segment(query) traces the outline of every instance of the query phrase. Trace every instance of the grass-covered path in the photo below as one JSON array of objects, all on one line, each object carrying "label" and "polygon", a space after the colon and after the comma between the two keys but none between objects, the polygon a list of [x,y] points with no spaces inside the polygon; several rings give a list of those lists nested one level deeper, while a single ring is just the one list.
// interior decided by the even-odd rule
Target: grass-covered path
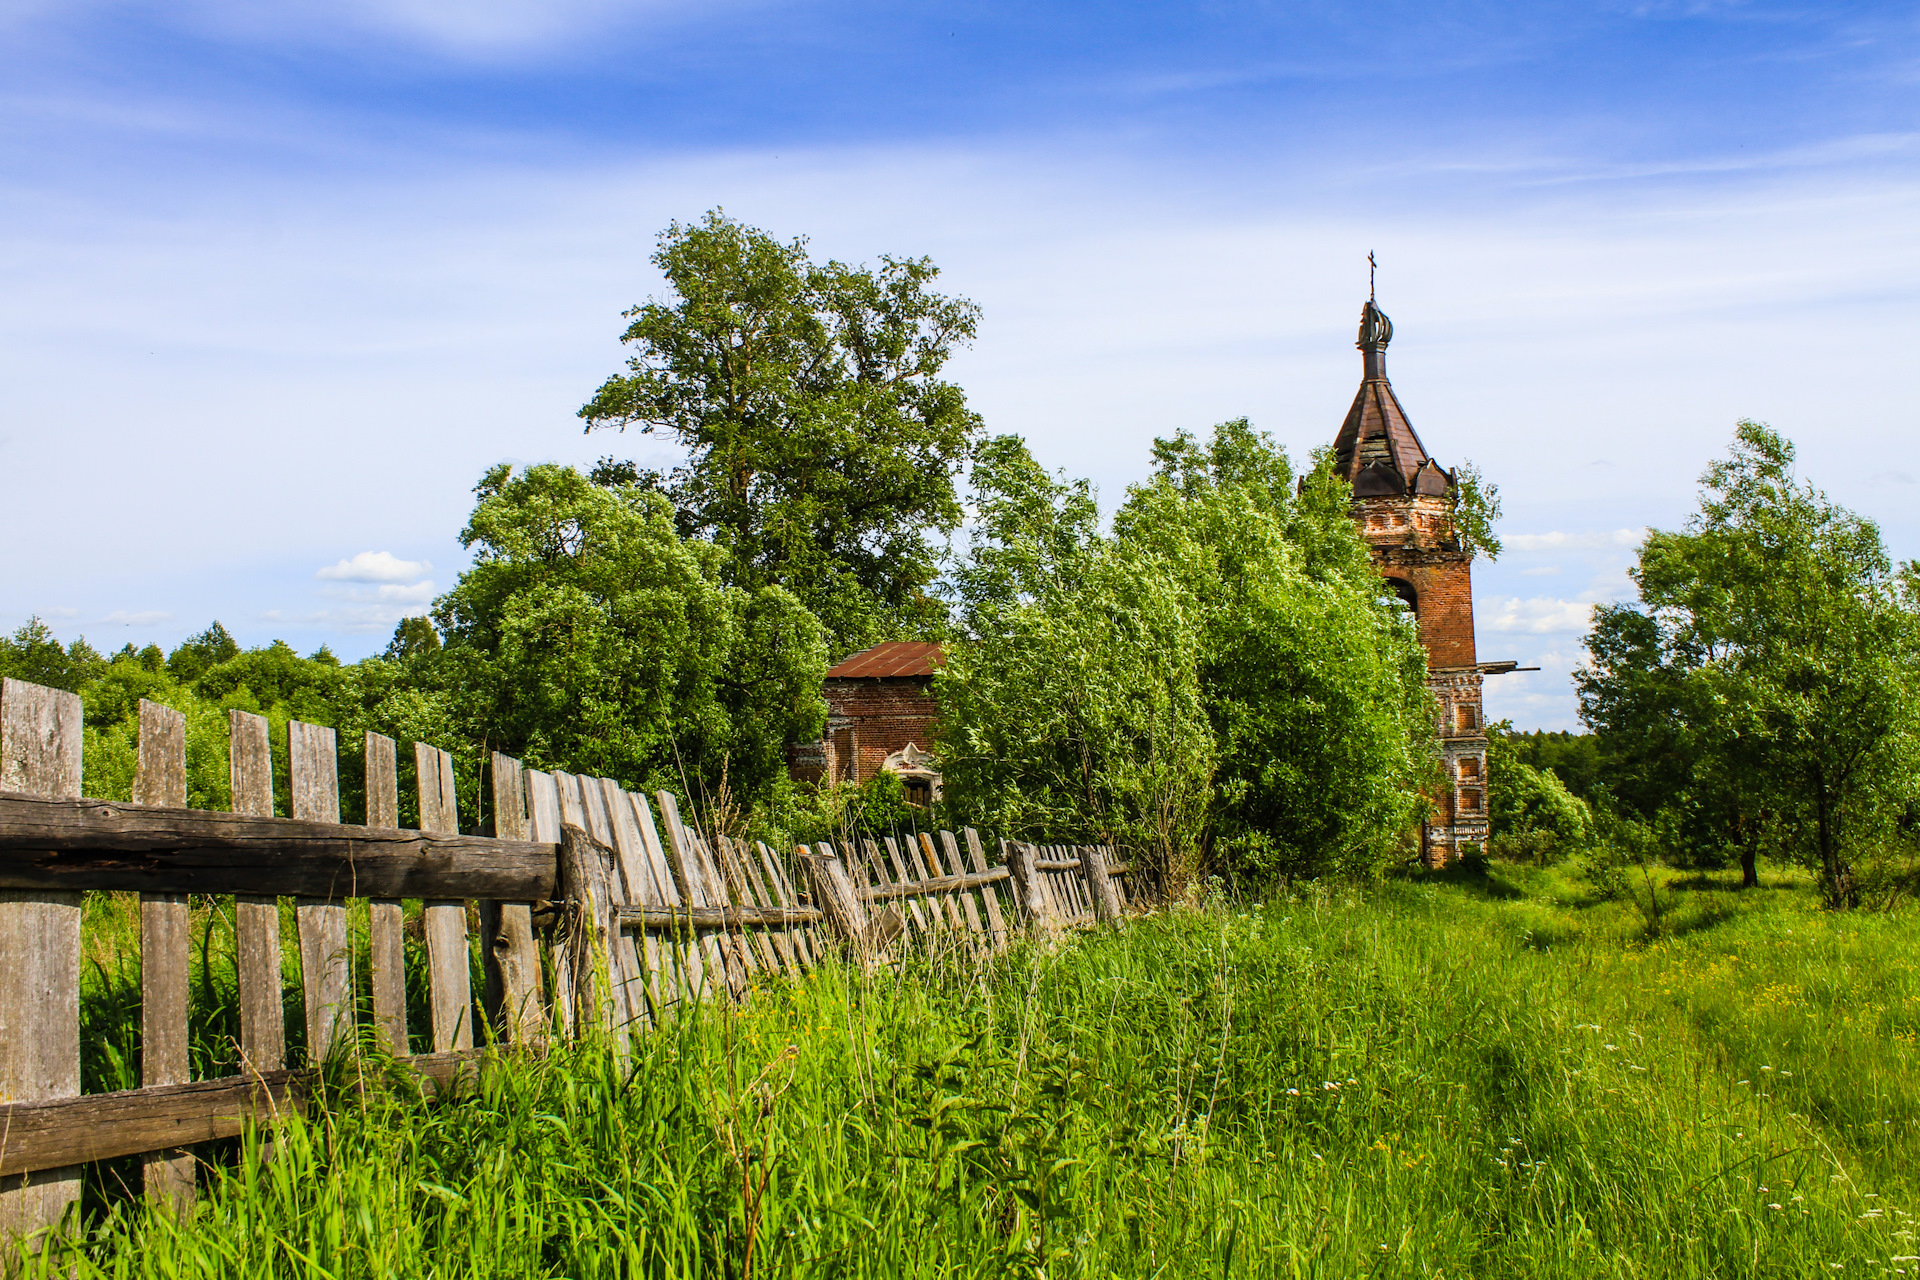
[{"label": "grass-covered path", "polygon": [[1741,895],[1712,878],[1668,878],[1658,941],[1630,907],[1600,900],[1571,872],[1498,869],[1490,875],[1441,875],[1353,891],[1313,887],[1257,905],[1158,915],[1112,933],[1015,953],[991,970],[917,966],[867,982],[836,972],[642,1036],[631,1065],[588,1051],[496,1069],[459,1105],[427,1105],[391,1090],[284,1133],[273,1160],[244,1159],[221,1174],[186,1225],[118,1207],[83,1245],[82,1274],[284,1276],[1704,1276],[1919,1273],[1914,1229],[1920,987],[1907,918],[1823,915],[1791,881]]}]

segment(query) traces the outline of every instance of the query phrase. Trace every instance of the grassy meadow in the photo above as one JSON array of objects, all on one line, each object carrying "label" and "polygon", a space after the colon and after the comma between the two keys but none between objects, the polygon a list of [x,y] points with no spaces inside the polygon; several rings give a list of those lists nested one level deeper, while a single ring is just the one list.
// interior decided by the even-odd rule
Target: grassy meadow
[{"label": "grassy meadow", "polygon": [[[1318,887],[1136,919],[1126,930],[1019,949],[989,966],[924,958],[870,977],[833,969],[730,1008],[703,1008],[635,1040],[630,1060],[594,1044],[488,1068],[456,1104],[427,1101],[376,1062],[335,1068],[360,1086],[278,1134],[269,1159],[255,1142],[212,1150],[195,1216],[180,1223],[115,1189],[112,1165],[90,1193],[87,1233],[42,1266],[83,1276],[1136,1276],[1437,1277],[1917,1275],[1920,975],[1911,914],[1824,914],[1805,880],[1780,875],[1743,894],[1732,876],[1657,874],[1657,912],[1601,897],[1575,869],[1499,866],[1421,874],[1360,890]],[[111,1035],[124,968],[101,956],[87,1010],[93,1088],[132,1050]],[[209,946],[201,1000],[220,1000],[217,948]]]}]

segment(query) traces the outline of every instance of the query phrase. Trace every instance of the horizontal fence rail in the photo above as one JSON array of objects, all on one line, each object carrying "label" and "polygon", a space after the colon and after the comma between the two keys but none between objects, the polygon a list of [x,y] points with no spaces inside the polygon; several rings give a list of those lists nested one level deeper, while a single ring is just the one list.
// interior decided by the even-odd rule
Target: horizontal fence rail
[{"label": "horizontal fence rail", "polygon": [[[218,1141],[306,1105],[319,1089],[318,1062],[372,1044],[406,1061],[424,1088],[446,1090],[493,1051],[540,1051],[553,1039],[598,1027],[620,1047],[687,1001],[743,997],[766,981],[798,975],[836,954],[865,966],[891,963],[904,947],[988,956],[1013,940],[1121,918],[1127,868],[1106,849],[1000,842],[997,866],[973,829],[800,846],[787,854],[686,821],[672,793],[637,794],[608,779],[537,770],[494,752],[485,770],[494,835],[461,834],[452,756],[431,744],[413,744],[419,829],[399,828],[398,744],[374,732],[364,735],[365,825],[342,825],[335,731],[293,721],[286,737],[289,817],[275,816],[273,745],[263,716],[229,712],[230,813],[186,809],[185,720],[178,712],[143,700],[132,803],[80,797],[82,717],[78,696],[9,679],[0,682],[0,1241],[56,1228],[78,1200],[82,1164],[138,1155],[149,1193],[185,1206],[195,1194],[195,1144]],[[78,1066],[83,894],[100,890],[139,895],[142,1088],[82,1096]],[[188,1059],[193,902],[231,902],[240,1063],[229,1078],[190,1081]],[[426,1025],[409,1027],[405,977],[410,952],[429,978]],[[290,1064],[285,1021],[292,1009],[305,1038],[304,1065]],[[420,902],[411,928],[404,899]]]}]

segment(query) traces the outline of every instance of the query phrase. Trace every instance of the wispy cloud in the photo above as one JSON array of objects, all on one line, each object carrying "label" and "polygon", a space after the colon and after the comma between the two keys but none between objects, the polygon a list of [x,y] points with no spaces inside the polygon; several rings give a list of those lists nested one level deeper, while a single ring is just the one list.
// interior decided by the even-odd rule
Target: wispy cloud
[{"label": "wispy cloud", "polygon": [[172,620],[173,615],[169,612],[154,610],[140,611],[115,610],[101,617],[100,623],[104,625],[135,626],[149,626]]},{"label": "wispy cloud", "polygon": [[323,580],[362,583],[414,583],[433,567],[430,562],[401,560],[385,550],[376,552],[365,551],[318,570],[315,576]]},{"label": "wispy cloud", "polygon": [[1557,531],[1537,534],[1518,534],[1502,536],[1503,549],[1526,552],[1561,550],[1593,550],[1634,547],[1644,538],[1646,530],[1620,529],[1614,531],[1571,534]]},{"label": "wispy cloud", "polygon": [[1478,619],[1478,629],[1489,632],[1533,634],[1582,633],[1589,629],[1594,603],[1585,601],[1571,601],[1549,597],[1518,598],[1506,597],[1487,601],[1488,607]]}]

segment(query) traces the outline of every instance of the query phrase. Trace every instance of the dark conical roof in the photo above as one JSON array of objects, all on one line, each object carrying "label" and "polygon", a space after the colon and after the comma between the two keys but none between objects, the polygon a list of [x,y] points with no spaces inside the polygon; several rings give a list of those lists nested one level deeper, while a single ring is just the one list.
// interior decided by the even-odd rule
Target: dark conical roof
[{"label": "dark conical roof", "polygon": [[1369,299],[1362,311],[1357,347],[1363,352],[1363,381],[1335,442],[1337,469],[1352,483],[1356,497],[1418,493],[1440,496],[1446,492],[1448,477],[1428,455],[1403,410],[1385,373],[1385,350],[1394,335],[1389,318]]}]

